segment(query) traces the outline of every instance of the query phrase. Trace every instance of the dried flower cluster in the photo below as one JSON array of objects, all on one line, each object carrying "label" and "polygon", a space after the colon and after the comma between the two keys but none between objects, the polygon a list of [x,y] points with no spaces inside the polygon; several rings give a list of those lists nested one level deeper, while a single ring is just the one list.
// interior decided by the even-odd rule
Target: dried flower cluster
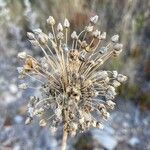
[{"label": "dried flower cluster", "polygon": [[[23,67],[18,67],[18,71],[20,74],[19,78],[24,78],[28,76],[35,79],[40,83],[39,88],[41,92],[41,98],[37,97],[31,97],[28,106],[28,116],[26,122],[26,124],[30,123],[34,116],[38,116],[40,126],[45,126],[47,125],[54,129],[61,125],[64,125],[64,130],[71,135],[75,135],[77,132],[86,130],[92,127],[102,127],[102,120],[108,118],[109,114],[108,110],[114,108],[115,104],[112,100],[115,98],[116,93],[115,89],[123,82],[126,81],[127,77],[115,71],[108,71],[100,70],[101,65],[112,56],[118,56],[122,50],[123,46],[119,41],[119,36],[117,35],[112,36],[110,42],[106,46],[100,47],[101,42],[106,39],[106,32],[102,32],[96,29],[96,24],[98,20],[98,16],[90,17],[90,23],[78,35],[76,31],[72,32],[70,37],[68,36],[70,31],[70,22],[65,18],[63,25],[59,22],[57,26],[55,20],[51,15],[46,21],[50,31],[48,34],[43,33],[41,29],[36,29],[26,34],[33,45],[40,47],[44,55],[40,60],[38,60],[29,55],[24,52],[19,53],[18,56],[24,63]],[[18,86],[23,89],[31,88],[28,83],[23,83]],[[72,40],[71,44],[68,43]]]}]

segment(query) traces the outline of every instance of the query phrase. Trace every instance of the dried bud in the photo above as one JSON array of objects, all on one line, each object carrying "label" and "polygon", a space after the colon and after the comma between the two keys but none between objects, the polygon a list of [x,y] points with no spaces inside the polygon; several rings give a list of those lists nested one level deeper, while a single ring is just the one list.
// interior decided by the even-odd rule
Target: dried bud
[{"label": "dried bud", "polygon": [[29,32],[27,32],[27,37],[31,40],[35,39],[35,37],[33,33]]},{"label": "dried bud", "polygon": [[71,38],[74,39],[78,39],[78,37],[76,31],[73,31],[72,35],[71,33]]},{"label": "dried bud", "polygon": [[64,26],[65,28],[69,28],[70,26],[70,24],[67,18],[65,18],[64,22]]},{"label": "dried bud", "polygon": [[98,16],[96,14],[95,16],[90,18],[90,22],[94,24],[96,24],[98,20]]},{"label": "dried bud", "polygon": [[21,52],[19,53],[18,54],[18,58],[25,59],[27,58],[27,56],[26,52]]},{"label": "dried bud", "polygon": [[59,23],[57,27],[57,30],[58,32],[62,32],[63,31],[63,27],[61,23]]},{"label": "dried bud", "polygon": [[111,41],[115,43],[118,42],[119,39],[119,35],[115,35],[111,37]]},{"label": "dried bud", "polygon": [[52,25],[52,27],[55,23],[55,19],[51,16],[49,16],[48,20],[47,18],[47,23],[48,25]]}]

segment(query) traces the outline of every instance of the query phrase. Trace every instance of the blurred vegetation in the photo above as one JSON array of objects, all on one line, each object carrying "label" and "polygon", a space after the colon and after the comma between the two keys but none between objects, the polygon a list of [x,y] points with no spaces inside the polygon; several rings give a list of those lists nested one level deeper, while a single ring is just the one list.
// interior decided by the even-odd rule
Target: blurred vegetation
[{"label": "blurred vegetation", "polygon": [[0,34],[4,36],[0,38],[0,50],[1,56],[15,57],[16,53],[22,49],[28,49],[30,45],[29,44],[26,39],[26,32],[32,30],[32,29],[41,27],[45,31],[46,31],[45,27],[46,25],[45,21],[49,15],[55,16],[56,20],[62,21],[66,17],[70,20],[73,28],[77,28],[80,30],[88,21],[89,17],[95,14],[99,15],[100,20],[98,24],[100,29],[100,30],[108,32],[108,40],[111,35],[116,33],[120,35],[120,40],[123,41],[124,47],[124,51],[122,56],[118,59],[114,59],[110,62],[107,63],[105,67],[120,71],[127,75],[129,79],[126,85],[119,89],[121,96],[127,99],[134,100],[138,104],[140,103],[142,107],[150,108],[150,52],[149,50],[150,46],[150,30],[149,26],[150,22],[150,1],[148,0],[105,0],[16,0],[0,0]]}]

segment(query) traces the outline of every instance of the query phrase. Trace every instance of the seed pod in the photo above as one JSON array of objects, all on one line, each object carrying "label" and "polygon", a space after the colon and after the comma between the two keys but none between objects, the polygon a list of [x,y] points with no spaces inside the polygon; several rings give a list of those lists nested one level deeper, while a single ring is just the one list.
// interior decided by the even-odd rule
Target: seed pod
[{"label": "seed pod", "polygon": [[76,31],[73,31],[72,35],[71,33],[71,38],[74,39],[78,39],[78,37]]},{"label": "seed pod", "polygon": [[96,24],[98,20],[98,16],[96,14],[95,16],[90,18],[90,22],[94,24]]},{"label": "seed pod", "polygon": [[27,117],[25,121],[25,125],[26,125],[30,124],[33,119],[34,118],[28,117]]},{"label": "seed pod", "polygon": [[83,49],[87,47],[88,45],[86,41],[83,41],[81,44],[81,46]]},{"label": "seed pod", "polygon": [[63,31],[63,27],[61,23],[59,23],[57,27],[57,30],[58,32],[62,32]]},{"label": "seed pod", "polygon": [[55,20],[52,16],[48,16],[50,17],[47,19],[47,24],[53,26],[55,24]]},{"label": "seed pod", "polygon": [[121,74],[118,74],[117,79],[120,83],[121,81],[121,83],[126,81],[127,79],[127,77]]},{"label": "seed pod", "polygon": [[18,58],[25,59],[27,58],[27,56],[26,52],[21,52],[19,53],[18,54]]},{"label": "seed pod", "polygon": [[17,86],[21,89],[25,89],[24,90],[28,88],[28,85],[25,83],[23,83]]},{"label": "seed pod", "polygon": [[122,84],[116,80],[113,80],[112,83],[113,86],[116,87],[120,86]]},{"label": "seed pod", "polygon": [[27,32],[27,37],[31,40],[35,39],[35,37],[33,33],[29,32]]},{"label": "seed pod", "polygon": [[115,43],[118,42],[119,39],[119,35],[115,35],[111,37],[111,41]]},{"label": "seed pod", "polygon": [[38,40],[41,45],[43,45],[47,44],[48,40],[48,36],[45,34],[43,33],[38,35]]},{"label": "seed pod", "polygon": [[57,39],[60,40],[62,40],[64,37],[63,33],[61,32],[60,31],[57,35]]},{"label": "seed pod", "polygon": [[53,34],[50,32],[48,35],[49,39],[53,40],[54,38]]},{"label": "seed pod", "polygon": [[22,67],[17,67],[17,70],[19,74],[22,74],[24,72],[24,68]]},{"label": "seed pod", "polygon": [[99,37],[101,33],[100,31],[96,30],[95,31],[94,30],[92,34],[95,38],[99,38]]},{"label": "seed pod", "polygon": [[106,32],[103,32],[99,37],[99,39],[104,40],[106,39]]},{"label": "seed pod", "polygon": [[70,26],[70,24],[67,18],[65,18],[64,22],[64,26],[65,28],[69,28]]},{"label": "seed pod", "polygon": [[109,100],[106,101],[106,106],[111,109],[114,109],[115,104],[116,105],[113,101]]},{"label": "seed pod", "polygon": [[34,29],[33,31],[35,34],[39,34],[43,32],[42,31],[40,28],[36,28],[38,29]]},{"label": "seed pod", "polygon": [[116,43],[114,46],[114,50],[118,51],[122,49],[123,48],[123,44],[119,43]]},{"label": "seed pod", "polygon": [[45,120],[43,118],[41,121],[40,119],[39,125],[42,127],[46,126],[47,124]]}]

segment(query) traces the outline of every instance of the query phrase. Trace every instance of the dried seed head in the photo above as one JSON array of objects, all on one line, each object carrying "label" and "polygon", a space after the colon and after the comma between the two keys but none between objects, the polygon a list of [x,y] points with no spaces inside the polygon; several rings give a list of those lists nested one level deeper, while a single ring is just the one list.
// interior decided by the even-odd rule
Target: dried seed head
[{"label": "dried seed head", "polygon": [[[41,98],[32,97],[29,101],[28,108],[28,117],[26,121],[26,124],[30,123],[33,117],[39,117],[39,122],[40,126],[56,127],[56,128],[63,124],[64,126],[64,130],[71,134],[75,135],[79,131],[84,131],[92,127],[102,127],[102,125],[97,121],[101,119],[107,119],[109,116],[108,110],[114,108],[115,104],[112,100],[115,98],[116,93],[115,88],[127,79],[127,77],[117,73],[117,71],[110,71],[100,70],[101,65],[114,54],[116,57],[122,50],[122,46],[118,42],[119,35],[115,35],[111,38],[111,42],[105,47],[102,46],[98,51],[99,43],[106,38],[106,32],[102,33],[93,26],[98,20],[98,16],[95,16],[90,19],[90,25],[86,26],[83,31],[82,31],[77,35],[75,30],[71,35],[73,45],[69,44],[70,40],[67,31],[70,26],[69,20],[65,19],[63,26],[59,23],[57,27],[53,26],[55,22],[54,18],[50,16],[47,20],[48,25],[52,27],[52,33],[47,34],[43,33],[41,29],[36,29],[31,33],[27,33],[29,39],[32,44],[40,47],[44,55],[41,59],[32,57],[23,52],[23,53],[18,54],[18,58],[25,59],[23,66],[17,69],[20,74],[20,78],[24,78],[26,76],[33,77],[40,84],[28,84],[36,87],[30,87],[25,83],[18,86],[23,89],[30,88],[37,88],[41,93]],[[99,113],[98,118],[94,118],[94,113]],[[63,35],[63,28],[67,29]],[[64,36],[65,40],[62,40]]]},{"label": "dried seed head", "polygon": [[65,18],[64,22],[64,26],[65,28],[69,28],[70,26],[70,24],[67,18]]},{"label": "dried seed head", "polygon": [[76,31],[73,31],[71,35],[71,38],[74,39],[78,39],[78,37]]},{"label": "dried seed head", "polygon": [[55,20],[52,16],[48,16],[50,17],[47,19],[47,24],[53,26],[55,24]]},{"label": "dried seed head", "polygon": [[115,43],[118,42],[119,39],[119,35],[115,35],[111,37],[111,41]]},{"label": "dried seed head", "polygon": [[96,14],[95,16],[90,18],[90,22],[94,24],[96,24],[98,20],[98,16]]},{"label": "dried seed head", "polygon": [[18,54],[18,58],[25,59],[27,58],[27,56],[26,52],[19,52]]},{"label": "dried seed head", "polygon": [[58,32],[62,32],[63,31],[63,27],[61,23],[60,22],[57,26],[57,30]]}]

